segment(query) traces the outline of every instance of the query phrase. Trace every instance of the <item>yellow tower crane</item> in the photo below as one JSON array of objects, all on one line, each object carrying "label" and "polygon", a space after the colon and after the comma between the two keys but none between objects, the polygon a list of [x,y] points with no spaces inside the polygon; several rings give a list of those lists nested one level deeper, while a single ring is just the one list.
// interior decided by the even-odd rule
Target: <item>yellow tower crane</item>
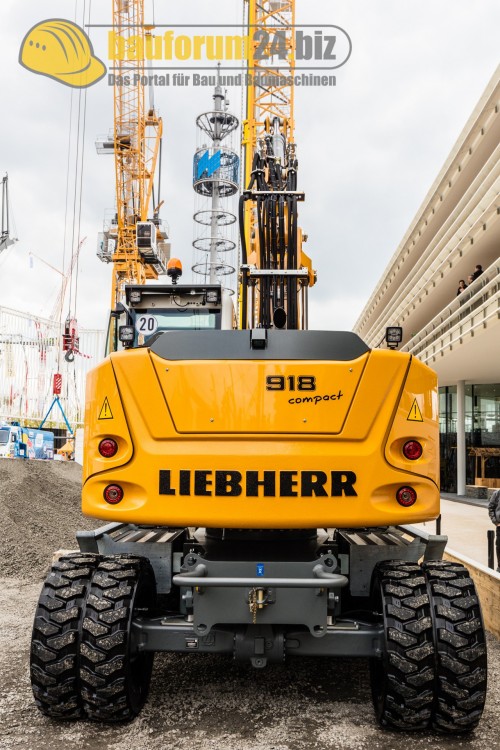
[{"label": "yellow tower crane", "polygon": [[[155,195],[155,176],[158,163],[161,159],[162,121],[155,109],[152,88],[146,103],[146,88],[144,84],[145,58],[146,50],[151,43],[153,26],[146,26],[144,20],[144,0],[113,0],[113,30],[115,37],[125,41],[122,50],[129,49],[127,42],[133,35],[144,55],[137,55],[137,59],[129,60],[119,49],[115,50],[114,121],[113,136],[98,140],[96,145],[99,153],[114,153],[116,181],[116,213],[111,222],[105,223],[104,232],[101,236],[98,254],[104,262],[113,262],[111,309],[124,299],[124,287],[126,283],[144,284],[147,279],[155,279],[166,271],[169,248],[166,231],[159,218],[159,195]],[[130,79],[132,85],[122,85],[125,77]]]},{"label": "yellow tower crane", "polygon": [[249,53],[248,70],[250,83],[247,88],[247,117],[243,127],[244,169],[244,183],[247,189],[243,193],[240,206],[240,225],[242,229],[242,251],[240,324],[241,328],[272,327],[295,329],[307,329],[307,289],[316,282],[310,259],[301,248],[306,239],[297,223],[297,203],[305,198],[297,189],[297,159],[294,132],[295,0],[246,0],[248,4]]}]

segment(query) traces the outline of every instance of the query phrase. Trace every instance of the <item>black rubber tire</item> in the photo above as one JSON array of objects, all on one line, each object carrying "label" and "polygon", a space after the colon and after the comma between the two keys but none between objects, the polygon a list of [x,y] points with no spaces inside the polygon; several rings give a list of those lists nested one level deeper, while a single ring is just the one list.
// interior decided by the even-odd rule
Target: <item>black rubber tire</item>
[{"label": "black rubber tire", "polygon": [[486,697],[487,667],[486,643],[480,605],[475,586],[467,570],[463,565],[446,561],[424,562],[423,569],[427,579],[434,633],[436,660],[436,697],[433,720],[433,728],[446,733],[458,734],[470,731],[476,727],[481,717]]},{"label": "black rubber tire", "polygon": [[43,586],[35,615],[31,644],[30,672],[32,688],[36,704],[42,713],[54,719],[63,720],[78,719],[84,716],[80,695],[78,658],[82,615],[87,591],[94,571],[101,559],[98,555],[76,553],[62,557],[52,565]]},{"label": "black rubber tire", "polygon": [[434,697],[434,651],[431,616],[425,576],[418,564],[402,561],[378,563],[373,574],[372,600],[377,612],[381,612],[384,629],[384,647],[382,657],[370,659],[372,698],[377,720],[382,727],[400,730],[424,730],[430,726]]},{"label": "black rubber tire", "polygon": [[144,558],[123,555],[106,557],[102,560],[94,574],[87,598],[85,615],[83,620],[80,653],[80,677],[82,689],[82,699],[87,717],[95,721],[114,722],[129,721],[136,717],[147,699],[154,657],[153,653],[136,652],[132,641],[131,624],[134,614],[154,608],[156,603],[156,588],[154,574],[149,561]]}]

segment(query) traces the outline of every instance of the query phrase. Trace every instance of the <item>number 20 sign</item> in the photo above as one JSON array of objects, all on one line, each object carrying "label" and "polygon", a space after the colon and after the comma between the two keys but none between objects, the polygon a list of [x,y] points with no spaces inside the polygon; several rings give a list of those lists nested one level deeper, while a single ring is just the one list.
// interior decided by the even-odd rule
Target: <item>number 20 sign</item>
[{"label": "number 20 sign", "polygon": [[144,314],[139,316],[136,320],[136,325],[135,325],[137,332],[146,335],[150,335],[156,332],[158,327],[158,323],[156,319],[153,315]]}]

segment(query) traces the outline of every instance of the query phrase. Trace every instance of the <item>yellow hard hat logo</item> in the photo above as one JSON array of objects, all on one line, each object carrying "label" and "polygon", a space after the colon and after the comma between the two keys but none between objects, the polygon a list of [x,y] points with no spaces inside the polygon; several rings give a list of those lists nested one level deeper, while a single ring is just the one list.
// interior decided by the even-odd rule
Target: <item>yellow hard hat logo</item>
[{"label": "yellow hard hat logo", "polygon": [[106,73],[106,68],[102,61],[95,57],[92,44],[86,33],[77,25],[72,22],[62,19],[50,19],[37,24],[26,34],[21,45],[19,60],[24,67],[38,74],[50,77],[66,85],[77,88],[82,88],[90,86],[100,80]]}]

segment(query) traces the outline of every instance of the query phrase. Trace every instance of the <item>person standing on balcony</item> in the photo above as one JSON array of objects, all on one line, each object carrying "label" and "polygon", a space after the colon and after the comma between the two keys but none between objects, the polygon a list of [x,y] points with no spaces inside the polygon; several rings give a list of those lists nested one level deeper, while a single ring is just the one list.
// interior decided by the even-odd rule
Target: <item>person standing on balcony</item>
[{"label": "person standing on balcony", "polygon": [[459,281],[459,283],[457,291],[457,296],[467,289],[467,285],[463,279]]},{"label": "person standing on balcony", "polygon": [[473,274],[473,280],[476,280],[483,272],[482,265],[478,264],[477,266],[476,264],[475,270]]},{"label": "person standing on balcony", "polygon": [[497,565],[497,570],[500,574],[500,489],[496,489],[496,490],[491,497],[488,504],[488,510],[491,521],[496,527],[496,543]]}]

